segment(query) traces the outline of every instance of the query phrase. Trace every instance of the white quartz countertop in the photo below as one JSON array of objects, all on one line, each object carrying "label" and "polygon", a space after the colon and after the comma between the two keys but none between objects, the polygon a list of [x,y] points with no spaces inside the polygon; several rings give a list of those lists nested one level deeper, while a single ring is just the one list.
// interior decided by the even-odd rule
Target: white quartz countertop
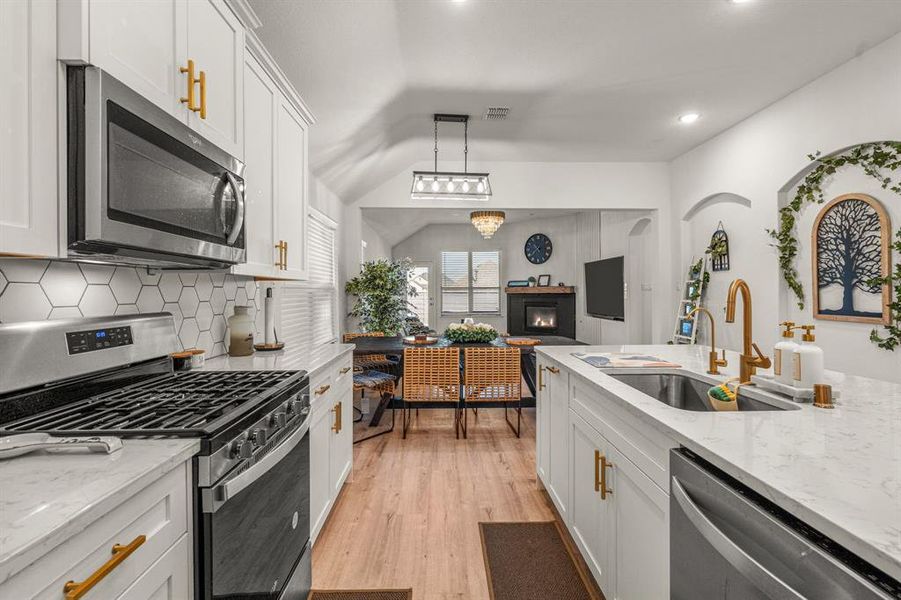
[{"label": "white quartz countertop", "polygon": [[210,370],[236,371],[241,370],[305,370],[311,374],[345,353],[353,350],[354,344],[327,344],[313,349],[305,346],[287,345],[283,350],[270,352],[255,352],[252,356],[240,357],[231,357],[226,355],[207,360],[203,369]]},{"label": "white quartz countertop", "polygon": [[[799,410],[734,413],[694,412],[680,410],[659,402],[572,356],[573,352],[637,352],[650,354],[681,364],[683,369],[706,375],[708,346],[579,346],[537,347],[537,352],[559,362],[584,379],[606,389],[634,414],[896,579],[901,580],[901,385],[827,371],[825,381],[841,392],[834,410],[820,409],[804,403]],[[719,380],[738,375],[738,354],[727,351],[728,364]]]},{"label": "white quartz countertop", "polygon": [[90,453],[83,450],[50,453],[40,451],[0,461],[0,584],[36,560],[48,551],[82,530],[126,499],[190,458],[199,451],[199,440],[181,438],[162,440],[123,440],[123,448],[111,454]]}]

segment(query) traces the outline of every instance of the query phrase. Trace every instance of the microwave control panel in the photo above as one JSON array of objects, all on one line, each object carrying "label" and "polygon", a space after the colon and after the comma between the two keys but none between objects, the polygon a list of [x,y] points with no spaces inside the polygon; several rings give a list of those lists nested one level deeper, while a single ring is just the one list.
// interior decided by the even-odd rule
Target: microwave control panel
[{"label": "microwave control panel", "polygon": [[133,343],[131,326],[118,327],[66,333],[68,352],[71,355],[134,344]]}]

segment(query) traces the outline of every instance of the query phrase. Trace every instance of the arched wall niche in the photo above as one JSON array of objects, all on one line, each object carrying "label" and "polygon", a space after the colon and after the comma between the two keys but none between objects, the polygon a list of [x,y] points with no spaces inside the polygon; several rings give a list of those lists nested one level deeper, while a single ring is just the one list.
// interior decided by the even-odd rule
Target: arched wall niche
[{"label": "arched wall niche", "polygon": [[683,221],[689,221],[699,212],[710,206],[723,203],[732,203],[747,208],[751,208],[752,204],[751,200],[743,196],[728,192],[719,192],[703,198],[690,207],[682,218]]}]

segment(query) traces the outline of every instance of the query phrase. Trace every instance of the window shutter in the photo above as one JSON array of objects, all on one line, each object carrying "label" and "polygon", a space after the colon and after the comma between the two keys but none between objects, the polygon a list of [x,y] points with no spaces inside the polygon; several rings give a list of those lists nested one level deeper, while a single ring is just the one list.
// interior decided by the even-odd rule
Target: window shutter
[{"label": "window shutter", "polygon": [[281,310],[281,323],[282,331],[278,332],[281,339],[288,344],[316,347],[337,341],[337,291],[336,252],[336,226],[332,221],[317,211],[311,211],[308,226],[309,282],[285,284],[282,295]]},{"label": "window shutter", "polygon": [[447,251],[442,253],[441,294],[442,302],[441,309],[443,314],[500,313],[500,251],[481,251],[473,252]]}]

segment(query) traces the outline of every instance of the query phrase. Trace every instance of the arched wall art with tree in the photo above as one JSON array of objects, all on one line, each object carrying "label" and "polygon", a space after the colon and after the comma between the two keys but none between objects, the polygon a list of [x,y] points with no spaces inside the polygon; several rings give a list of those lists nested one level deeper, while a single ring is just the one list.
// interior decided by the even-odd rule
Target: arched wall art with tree
[{"label": "arched wall art with tree", "polygon": [[863,194],[846,194],[833,199],[817,215],[812,231],[813,289],[813,314],[814,318],[887,324],[890,318],[888,308],[890,288],[886,279],[889,273],[889,242],[890,230],[888,216],[883,206],[873,197]]}]

